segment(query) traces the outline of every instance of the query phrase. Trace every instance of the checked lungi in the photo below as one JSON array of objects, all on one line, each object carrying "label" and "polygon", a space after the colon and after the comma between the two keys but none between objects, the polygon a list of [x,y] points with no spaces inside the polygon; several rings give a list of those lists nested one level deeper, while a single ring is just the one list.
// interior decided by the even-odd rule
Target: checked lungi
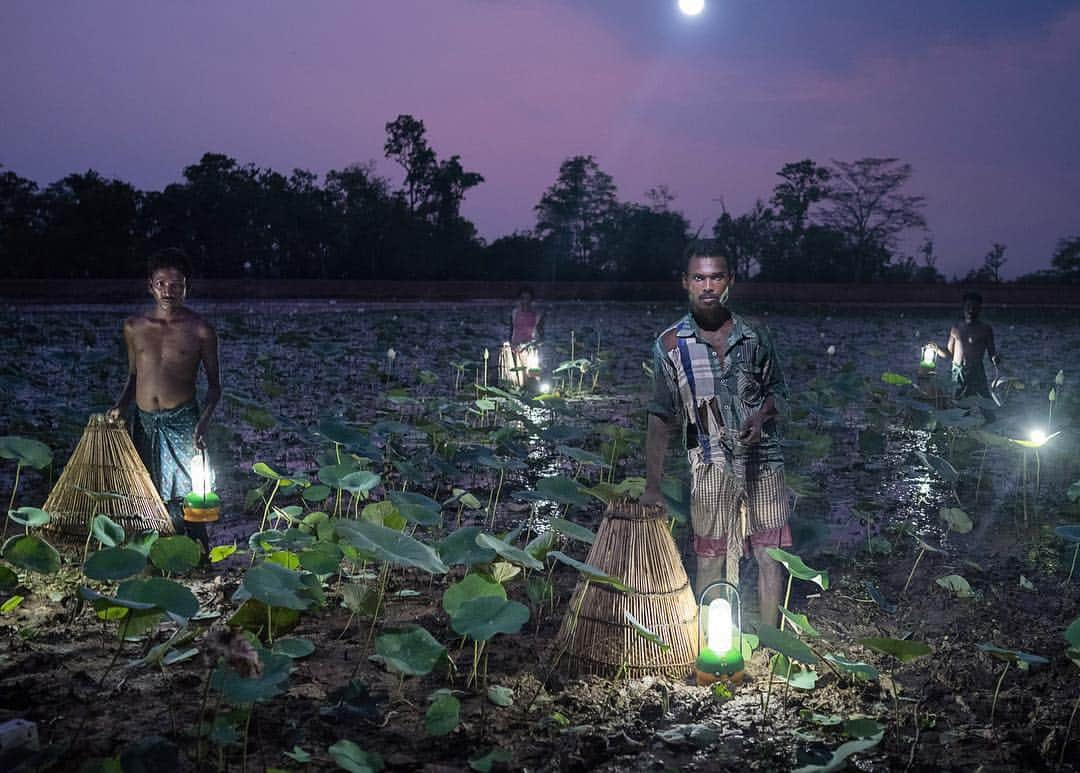
[{"label": "checked lungi", "polygon": [[689,452],[692,470],[691,520],[694,533],[694,551],[696,555],[711,558],[726,557],[726,576],[729,583],[738,584],[740,559],[747,550],[747,544],[786,547],[792,544],[788,521],[791,501],[782,466],[761,469],[742,477],[726,470],[723,463],[705,463],[698,448]]}]

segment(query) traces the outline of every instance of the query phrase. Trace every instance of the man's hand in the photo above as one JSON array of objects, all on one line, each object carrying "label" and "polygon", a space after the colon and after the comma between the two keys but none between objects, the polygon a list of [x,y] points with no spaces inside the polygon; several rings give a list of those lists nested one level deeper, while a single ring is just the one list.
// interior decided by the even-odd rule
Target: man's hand
[{"label": "man's hand", "polygon": [[116,422],[122,418],[123,410],[119,405],[115,405],[108,409],[105,414],[106,419],[111,422]]},{"label": "man's hand", "polygon": [[642,495],[638,499],[639,504],[643,506],[658,506],[664,508],[666,507],[664,497],[661,491],[657,488],[646,488]]},{"label": "man's hand", "polygon": [[195,445],[198,449],[203,450],[207,448],[207,436],[209,421],[204,419],[197,424],[194,435],[194,439]]},{"label": "man's hand", "polygon": [[741,443],[748,445],[758,444],[761,440],[763,426],[765,419],[764,415],[759,411],[748,416],[742,425],[737,439]]}]

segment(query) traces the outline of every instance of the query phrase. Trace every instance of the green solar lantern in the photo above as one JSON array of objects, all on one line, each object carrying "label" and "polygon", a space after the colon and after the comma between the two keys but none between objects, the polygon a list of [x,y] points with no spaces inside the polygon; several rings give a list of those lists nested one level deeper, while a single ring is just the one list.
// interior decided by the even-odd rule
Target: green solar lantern
[{"label": "green solar lantern", "polygon": [[183,506],[183,519],[188,522],[201,523],[218,521],[220,517],[220,498],[213,490],[214,476],[204,448],[191,459],[190,470],[192,482],[192,491],[185,496]]},{"label": "green solar lantern", "polygon": [[938,352],[936,344],[929,343],[923,346],[922,352],[921,367],[928,369],[934,369],[936,366],[936,360]]},{"label": "green solar lantern", "polygon": [[742,682],[744,667],[742,652],[741,613],[741,600],[737,587],[725,581],[719,581],[706,587],[699,598],[698,635],[698,656],[696,660],[696,677],[698,685],[706,685],[721,681],[737,686]]}]

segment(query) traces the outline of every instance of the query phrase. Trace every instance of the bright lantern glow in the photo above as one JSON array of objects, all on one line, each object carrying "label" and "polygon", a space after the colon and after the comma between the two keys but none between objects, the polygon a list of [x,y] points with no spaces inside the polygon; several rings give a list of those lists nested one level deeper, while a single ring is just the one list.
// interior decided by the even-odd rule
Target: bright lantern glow
[{"label": "bright lantern glow", "polygon": [[1048,439],[1044,431],[1036,428],[1030,431],[1029,436],[1029,440],[1034,444],[1040,446],[1046,443]]},{"label": "bright lantern glow", "polygon": [[213,485],[213,473],[206,459],[205,455],[200,453],[194,456],[191,461],[190,470],[192,482],[192,491],[204,496],[212,491]]},{"label": "bright lantern glow", "polygon": [[937,355],[936,348],[932,345],[928,344],[923,348],[922,355],[922,365],[928,367],[934,367]]},{"label": "bright lantern glow", "polygon": [[678,0],[678,5],[679,9],[684,15],[691,16],[697,16],[704,10],[705,4],[705,0]]},{"label": "bright lantern glow", "polygon": [[523,364],[527,370],[539,370],[540,366],[540,362],[539,349],[532,347],[523,352]]},{"label": "bright lantern glow", "polygon": [[724,598],[712,599],[708,606],[706,642],[708,649],[717,654],[724,654],[731,650],[733,641],[731,619],[731,606],[729,601]]},{"label": "bright lantern glow", "polygon": [[540,384],[539,390],[543,394],[547,394],[551,392],[551,386],[549,382],[544,382]]}]

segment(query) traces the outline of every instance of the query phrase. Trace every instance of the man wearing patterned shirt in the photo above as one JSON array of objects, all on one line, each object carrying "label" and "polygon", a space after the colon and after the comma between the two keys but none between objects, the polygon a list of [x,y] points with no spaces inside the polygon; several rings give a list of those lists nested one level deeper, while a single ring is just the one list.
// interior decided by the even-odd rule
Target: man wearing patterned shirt
[{"label": "man wearing patterned shirt", "polygon": [[752,552],[758,566],[758,588],[762,622],[777,625],[782,578],[781,565],[765,553],[767,548],[791,546],[789,523],[790,496],[785,484],[777,418],[784,407],[787,389],[768,330],[728,310],[728,297],[735,278],[724,256],[706,253],[690,256],[683,280],[691,312],[661,334],[654,344],[654,396],[649,406],[646,485],[641,504],[662,505],[661,483],[665,456],[673,430],[680,427],[692,470],[691,516],[696,561],[695,584],[698,594],[712,582],[725,578],[737,585],[739,556]]}]

